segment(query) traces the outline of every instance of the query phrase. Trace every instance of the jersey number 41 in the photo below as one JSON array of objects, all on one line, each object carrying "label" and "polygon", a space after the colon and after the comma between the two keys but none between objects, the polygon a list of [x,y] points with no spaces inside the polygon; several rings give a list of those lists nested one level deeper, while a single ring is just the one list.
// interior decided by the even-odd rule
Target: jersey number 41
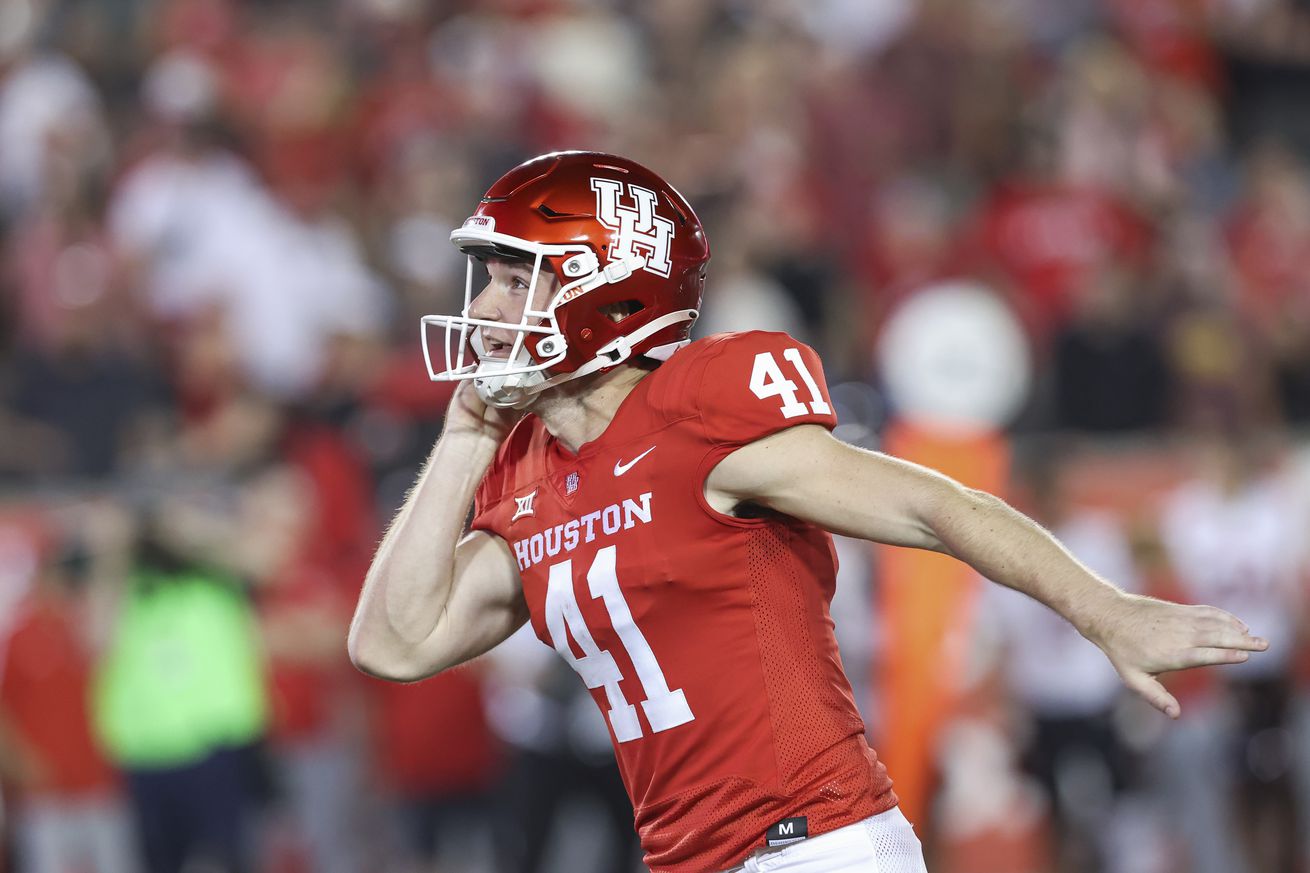
[{"label": "jersey number 41", "polygon": [[[625,699],[620,685],[623,675],[612,654],[597,645],[583,617],[574,592],[572,559],[551,565],[545,607],[546,623],[554,648],[581,677],[589,689],[604,688],[609,704],[608,717],[617,742],[625,742],[640,738],[643,732],[635,707]],[[644,635],[636,625],[619,585],[616,569],[616,545],[599,549],[586,576],[592,597],[602,599],[614,629],[634,668],[645,695],[641,705],[653,732],[660,732],[695,720],[682,689],[670,690],[662,670]],[[569,644],[570,634],[584,654],[577,658]]]}]

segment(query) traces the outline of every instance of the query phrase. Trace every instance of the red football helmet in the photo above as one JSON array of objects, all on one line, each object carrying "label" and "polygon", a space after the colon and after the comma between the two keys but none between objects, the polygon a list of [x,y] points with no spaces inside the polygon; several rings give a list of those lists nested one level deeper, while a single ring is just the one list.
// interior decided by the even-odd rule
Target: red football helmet
[{"label": "red football helmet", "polygon": [[[541,155],[514,168],[490,187],[474,214],[450,235],[453,243],[469,256],[463,311],[457,316],[430,315],[423,318],[424,353],[431,379],[442,381],[472,379],[486,403],[504,407],[523,407],[539,391],[562,382],[619,365],[635,354],[664,360],[686,342],[698,313],[710,251],[702,226],[686,200],[657,174],[630,160],[605,153],[570,151]],[[532,288],[544,268],[554,274],[560,286],[542,310],[527,306],[517,324],[470,317],[476,263],[489,257],[504,257],[533,263]],[[485,355],[480,334],[483,328],[513,331],[515,338],[507,360]],[[445,370],[435,371],[427,340],[428,325],[445,327]]]}]

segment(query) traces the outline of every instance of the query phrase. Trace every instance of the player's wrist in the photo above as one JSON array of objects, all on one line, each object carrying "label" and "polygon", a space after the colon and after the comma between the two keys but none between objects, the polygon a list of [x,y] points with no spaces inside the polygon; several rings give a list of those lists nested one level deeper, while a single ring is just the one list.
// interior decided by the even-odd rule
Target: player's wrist
[{"label": "player's wrist", "polygon": [[1075,601],[1065,617],[1091,642],[1104,649],[1117,631],[1122,630],[1123,620],[1131,606],[1130,602],[1134,596],[1106,582],[1098,580],[1096,584],[1090,587]]}]

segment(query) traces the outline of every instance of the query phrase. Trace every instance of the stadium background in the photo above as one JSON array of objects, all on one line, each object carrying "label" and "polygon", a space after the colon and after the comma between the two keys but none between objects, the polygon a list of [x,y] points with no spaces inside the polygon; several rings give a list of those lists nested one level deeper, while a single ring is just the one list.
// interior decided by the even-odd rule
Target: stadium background
[{"label": "stadium background", "polygon": [[[182,852],[191,838],[253,871],[624,871],[632,832],[599,715],[541,645],[519,638],[473,667],[412,687],[385,686],[356,675],[345,658],[343,635],[371,549],[438,431],[449,388],[427,382],[417,340],[420,315],[458,309],[464,264],[445,239],[490,181],[522,158],[561,146],[615,150],[654,166],[695,203],[714,245],[703,329],[783,328],[821,350],[848,440],[898,446],[994,485],[1057,532],[1086,560],[1128,587],[1229,606],[1276,646],[1247,667],[1174,679],[1185,713],[1174,725],[1125,696],[1075,634],[967,577],[844,542],[837,629],[876,744],[889,758],[937,873],[1296,871],[1310,863],[1310,671],[1302,652],[1310,484],[1310,7],[1298,0],[486,0],[5,0],[0,10],[0,762],[6,871],[138,870],[143,834],[156,853]],[[1022,327],[1003,394],[1016,406],[998,429],[936,429],[917,421],[878,361],[890,317],[945,282],[999,299]],[[937,625],[905,624],[906,604],[926,609]],[[946,387],[978,375],[945,367]]]}]

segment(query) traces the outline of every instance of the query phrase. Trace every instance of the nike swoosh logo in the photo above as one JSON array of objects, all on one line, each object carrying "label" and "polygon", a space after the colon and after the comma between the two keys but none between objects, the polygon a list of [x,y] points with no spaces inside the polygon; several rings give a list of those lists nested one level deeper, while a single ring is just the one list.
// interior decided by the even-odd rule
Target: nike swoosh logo
[{"label": "nike swoosh logo", "polygon": [[654,450],[657,447],[653,445],[645,451],[627,463],[621,461],[617,461],[614,468],[614,475],[617,477],[624,475],[635,465]]}]

